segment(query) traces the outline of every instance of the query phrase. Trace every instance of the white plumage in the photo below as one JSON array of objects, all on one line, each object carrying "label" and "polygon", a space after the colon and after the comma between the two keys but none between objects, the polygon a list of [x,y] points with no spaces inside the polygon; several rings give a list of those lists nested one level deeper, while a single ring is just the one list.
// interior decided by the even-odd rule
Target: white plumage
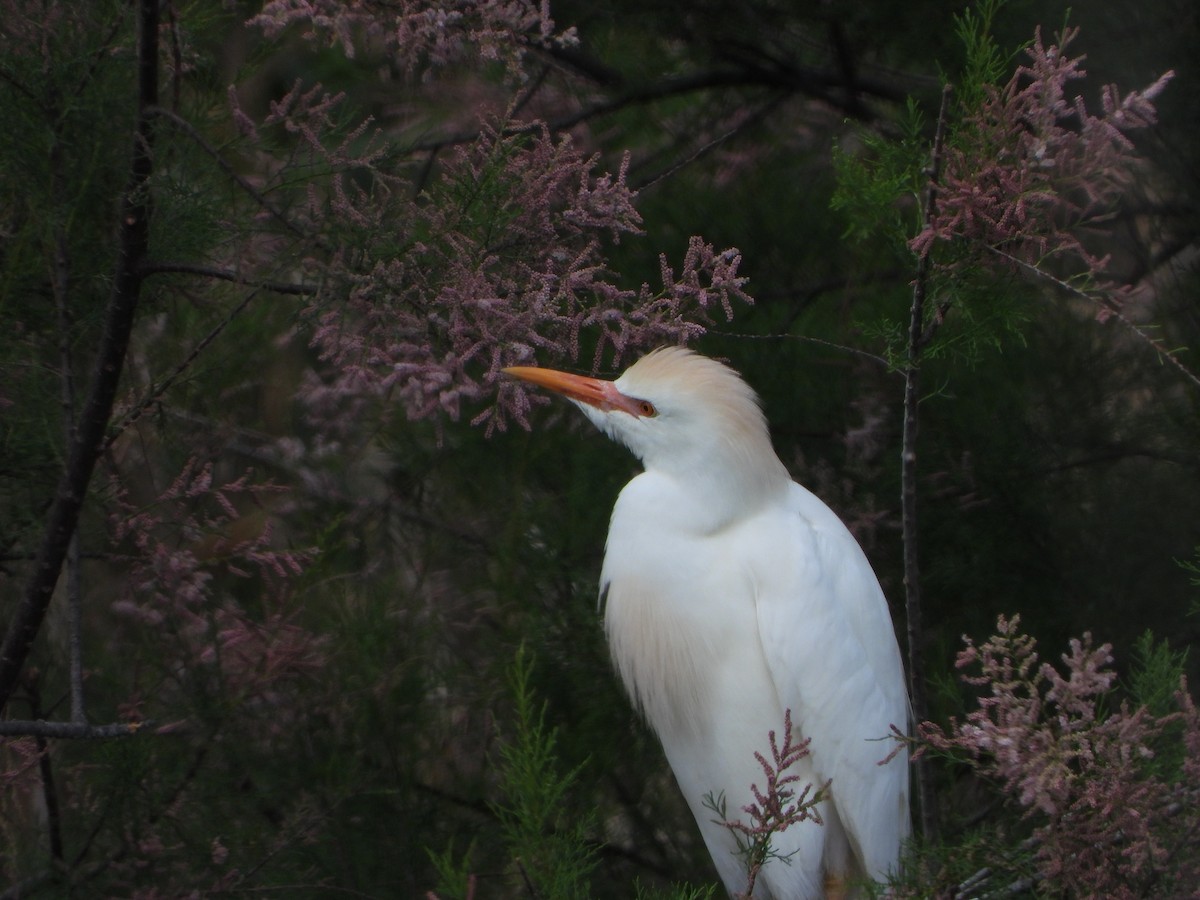
[{"label": "white plumage", "polygon": [[768,861],[757,878],[754,897],[787,900],[840,896],[858,879],[881,879],[897,867],[901,844],[909,833],[907,756],[903,752],[879,766],[894,746],[888,738],[892,725],[905,729],[908,711],[901,659],[885,598],[861,548],[837,516],[808,490],[793,482],[772,449],[766,423],[755,394],[734,370],[684,348],[664,348],[641,359],[613,383],[527,366],[506,371],[566,395],[608,436],[623,443],[641,459],[645,470],[623,489],[613,510],[601,580],[607,635],[615,665],[629,693],[657,734],[727,890],[733,895],[745,890],[748,875],[730,833],[703,804],[704,796],[724,793],[731,819],[753,800],[751,785],[765,782],[754,752],[769,756],[768,733],[782,730],[786,709],[799,736],[811,739],[811,754],[792,770],[816,786],[830,780],[829,798],[820,805],[824,825],[804,821],[774,836],[772,847],[781,858]]}]

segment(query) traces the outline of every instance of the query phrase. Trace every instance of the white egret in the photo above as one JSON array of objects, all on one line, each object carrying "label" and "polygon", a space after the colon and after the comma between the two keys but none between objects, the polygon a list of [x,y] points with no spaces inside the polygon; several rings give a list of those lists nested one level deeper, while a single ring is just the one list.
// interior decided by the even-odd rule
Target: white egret
[{"label": "white egret", "polygon": [[744,892],[748,876],[732,835],[703,800],[724,793],[731,820],[754,800],[750,785],[765,785],[756,750],[770,759],[767,734],[781,731],[788,710],[796,732],[811,740],[810,755],[788,770],[816,786],[831,783],[819,809],[823,823],[803,821],[772,837],[773,858],[758,873],[753,897],[786,900],[847,896],[856,880],[882,879],[895,868],[910,828],[908,760],[903,750],[888,762],[890,726],[906,728],[908,708],[901,658],[885,598],[864,553],[840,519],[820,499],[793,481],[775,453],[757,397],[736,371],[684,348],[664,348],[645,356],[612,382],[535,367],[509,367],[508,374],[567,396],[605,434],[629,447],[645,467],[621,492],[612,515],[601,579],[606,632],[615,666],[633,700],[657,734],[728,892]]}]

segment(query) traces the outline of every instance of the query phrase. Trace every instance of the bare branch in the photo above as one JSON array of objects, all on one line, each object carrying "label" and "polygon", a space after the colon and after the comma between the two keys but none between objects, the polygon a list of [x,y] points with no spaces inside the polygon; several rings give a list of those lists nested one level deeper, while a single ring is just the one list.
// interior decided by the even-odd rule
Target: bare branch
[{"label": "bare branch", "polygon": [[84,723],[37,720],[8,720],[0,721],[0,736],[12,737],[23,736],[32,736],[40,738],[67,739],[108,739],[134,736],[151,725],[150,722],[115,723],[104,725],[92,725]]},{"label": "bare branch", "polygon": [[[911,308],[905,377],[902,461],[902,517],[904,577],[910,700],[915,721],[924,721],[927,717],[927,707],[924,670],[918,544],[917,499],[917,452],[920,361],[925,341],[925,303],[931,264],[930,253],[919,254]],[[936,213],[938,187],[952,86],[947,83],[943,91],[932,151],[924,214],[927,228]],[[918,802],[922,833],[927,840],[935,839],[938,829],[938,818],[932,778],[927,759],[922,758],[915,762]]]},{"label": "bare branch", "polygon": [[266,280],[245,276],[237,272],[210,266],[178,262],[150,262],[143,265],[140,270],[143,277],[158,274],[186,274],[219,280],[280,294],[295,296],[314,296],[319,292],[319,286],[293,282]]},{"label": "bare branch", "polygon": [[[711,90],[742,88],[766,88],[793,94],[802,94],[828,103],[849,115],[865,116],[861,103],[849,103],[839,95],[845,86],[838,73],[796,68],[747,66],[707,69],[662,79],[639,86],[629,87],[586,105],[574,112],[546,123],[552,132],[566,131],[592,119],[633,106],[646,105],[681,95]],[[480,137],[480,131],[475,129],[446,135],[411,145],[412,152],[434,151],[475,141]],[[903,101],[904,94],[887,83],[858,80],[854,85],[855,94],[866,94],[897,103]],[[504,131],[506,135],[528,132],[533,126],[515,124]]]},{"label": "bare branch", "polygon": [[141,0],[139,15],[138,70],[138,115],[131,156],[129,179],[121,200],[117,265],[89,391],[47,519],[40,546],[32,570],[0,646],[0,709],[8,702],[39,630],[62,569],[112,412],[117,389],[125,361],[141,289],[140,265],[148,249],[151,209],[148,186],[153,167],[154,128],[149,110],[158,100],[158,0]]},{"label": "bare branch", "polygon": [[[59,219],[54,226],[54,241],[50,280],[57,313],[60,389],[64,431],[64,445],[69,447],[76,438],[77,401],[71,340],[72,320],[70,305],[70,262],[68,254],[68,241],[63,222]],[[82,639],[82,573],[80,536],[77,529],[71,538],[66,558],[67,576],[66,582],[71,720],[77,722],[86,722],[83,692]],[[56,204],[66,204],[61,143],[56,138],[50,150],[54,200]]]}]

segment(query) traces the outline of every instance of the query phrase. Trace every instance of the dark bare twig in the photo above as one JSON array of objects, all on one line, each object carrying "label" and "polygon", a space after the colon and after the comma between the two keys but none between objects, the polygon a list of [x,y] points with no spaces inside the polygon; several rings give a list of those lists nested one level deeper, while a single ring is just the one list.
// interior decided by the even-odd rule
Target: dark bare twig
[{"label": "dark bare twig", "polygon": [[953,305],[952,301],[948,298],[943,298],[938,303],[933,315],[925,325],[918,340],[918,346],[921,350],[931,342],[936,333],[945,322],[946,317]]},{"label": "dark bare twig", "polygon": [[[901,469],[903,553],[910,700],[914,719],[919,722],[928,718],[924,669],[918,546],[917,495],[917,444],[918,434],[919,376],[922,352],[926,341],[925,306],[931,262],[927,251],[919,256],[911,306],[905,376],[902,463]],[[952,87],[946,84],[943,91],[932,151],[924,214],[926,226],[931,222],[936,212],[938,184]],[[928,760],[922,757],[914,762],[921,832],[927,840],[935,840],[938,830],[936,799]]]},{"label": "dark bare twig", "polygon": [[36,102],[40,102],[40,98],[22,82],[16,78],[16,76],[0,67],[0,80],[8,84],[18,92],[30,100]]},{"label": "dark bare twig", "polygon": [[[628,107],[646,105],[677,96],[709,90],[744,88],[766,88],[808,96],[824,101],[850,115],[862,110],[859,102],[851,109],[836,95],[843,86],[840,73],[794,68],[757,66],[743,64],[736,67],[713,68],[661,79],[638,86],[627,86],[623,89],[545,124],[553,132],[566,131],[588,121]],[[480,133],[478,128],[441,136],[413,144],[409,149],[414,152],[436,151],[477,140]],[[890,84],[868,80],[857,80],[854,86],[856,96],[865,94],[900,103],[905,95]],[[524,133],[530,130],[530,125],[516,125],[504,130],[503,135]]]},{"label": "dark bare twig", "polygon": [[538,900],[540,895],[531,879],[529,874],[522,860],[518,858],[515,862],[524,884],[528,895],[533,900]]},{"label": "dark bare twig", "polygon": [[121,419],[110,431],[102,446],[102,452],[107,452],[120,435],[158,401],[163,395],[194,362],[199,356],[219,335],[249,304],[258,292],[253,290],[213,328],[171,372],[168,376],[156,385],[152,385],[150,389]]},{"label": "dark bare twig", "polygon": [[132,4],[121,4],[117,13],[107,34],[93,52],[89,61],[89,65],[75,83],[74,89],[69,97],[78,98],[92,82],[96,72],[103,63],[113,58],[113,50],[118,36],[125,26],[125,21]]},{"label": "dark bare twig", "polygon": [[160,117],[166,120],[179,131],[186,135],[211,157],[232,181],[287,230],[298,237],[307,237],[304,231],[279,210],[256,188],[237,171],[214,145],[209,142],[188,120],[169,109],[152,105],[145,110],[147,115]]},{"label": "dark bare twig", "polygon": [[710,329],[708,333],[725,337],[743,340],[763,341],[772,340],[792,340],[815,344],[866,359],[886,368],[890,368],[891,364],[886,358],[862,349],[806,335],[785,333],[781,334],[769,334],[763,335],[714,329]]},{"label": "dark bare twig", "polygon": [[1179,360],[1176,354],[1142,329],[1121,312],[1114,303],[1105,301],[1101,298],[1055,276],[1036,265],[1020,259],[992,245],[988,250],[1035,278],[1048,282],[1060,290],[1072,296],[1090,301],[1101,308],[1106,315],[1117,320],[1135,337],[1155,351],[1159,358],[1171,364],[1182,376],[1196,387],[1200,388],[1200,376]]},{"label": "dark bare twig", "polygon": [[[89,854],[109,815],[105,810],[95,818],[91,829],[80,845],[75,849],[72,857],[64,866],[70,872],[71,884],[77,888],[110,869],[111,865],[127,856],[130,850],[128,843],[101,859],[84,867],[83,862]],[[194,779],[209,750],[207,743],[197,751],[188,769],[179,780],[159,811],[149,815],[148,825],[153,826],[173,807],[185,789]],[[63,878],[60,868],[51,868],[14,885],[0,893],[0,900],[20,900],[33,895],[36,889]],[[142,722],[142,729],[134,729],[132,725],[125,725],[129,735],[148,728],[151,722]],[[109,729],[117,726],[96,726],[94,730]],[[117,737],[121,735],[106,734],[98,735],[104,737]],[[50,725],[67,723],[22,723]],[[215,731],[210,734],[210,743],[215,735]],[[76,735],[89,738],[97,735]]]},{"label": "dark bare twig", "polygon": [[733,127],[699,147],[686,157],[676,162],[663,171],[636,185],[635,188],[639,193],[672,176],[687,166],[700,159],[725,142],[755,124],[763,120],[782,103],[785,97],[781,94],[772,97]]},{"label": "dark bare twig", "polygon": [[[21,561],[25,562],[30,561],[36,558],[36,554],[28,552],[6,552],[0,554],[0,563]],[[111,560],[114,554],[91,552],[85,552],[80,555],[81,559],[98,560]]]},{"label": "dark bare twig", "polygon": [[179,262],[149,262],[141,267],[141,275],[146,276],[161,274],[176,274],[193,275],[237,284],[275,293],[293,296],[315,296],[319,291],[319,287],[315,285],[282,281],[266,280],[245,276],[237,272],[212,266]]}]

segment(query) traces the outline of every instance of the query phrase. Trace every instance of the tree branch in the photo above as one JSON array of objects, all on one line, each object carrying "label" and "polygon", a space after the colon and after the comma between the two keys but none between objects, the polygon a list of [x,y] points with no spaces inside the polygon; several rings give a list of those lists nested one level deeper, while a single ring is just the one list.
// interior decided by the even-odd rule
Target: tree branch
[{"label": "tree branch", "polygon": [[[914,718],[919,722],[928,718],[924,669],[918,546],[917,493],[917,462],[919,375],[925,328],[924,320],[926,296],[931,265],[930,255],[927,251],[919,256],[911,306],[905,376],[902,463],[901,471],[903,554],[910,700]],[[933,145],[924,214],[926,227],[935,215],[945,132],[952,87],[946,84],[943,91]],[[928,760],[924,756],[915,762],[915,771],[921,832],[926,840],[935,840],[938,830],[936,798]]]},{"label": "tree branch", "polygon": [[178,262],[149,262],[141,266],[140,272],[144,277],[159,274],[185,274],[214,279],[281,294],[295,296],[315,296],[319,291],[319,287],[315,285],[259,279],[245,276],[237,272],[210,266]]},{"label": "tree branch", "polygon": [[[837,96],[838,88],[844,87],[840,74],[786,66],[768,67],[743,63],[738,66],[708,69],[660,79],[638,86],[628,87],[545,124],[553,132],[564,131],[597,117],[631,106],[645,105],[677,96],[708,90],[739,88],[767,88],[801,94],[825,102],[847,114],[863,116],[861,103],[848,104]],[[476,129],[442,136],[413,144],[409,149],[413,152],[437,151],[446,147],[472,142],[478,138],[480,132]],[[886,83],[859,79],[853,86],[856,94],[867,94],[898,103],[903,101],[905,95]],[[529,127],[517,125],[505,130],[505,134],[524,133]]]},{"label": "tree branch", "polygon": [[140,265],[147,252],[151,209],[147,188],[153,169],[153,123],[149,111],[158,100],[158,0],[140,0],[138,55],[137,115],[128,182],[121,200],[116,270],[88,395],[67,453],[67,462],[56,489],[34,565],[0,647],[0,709],[11,696],[43,620],[73,536],[111,414],[128,347],[141,289]]},{"label": "tree branch", "polygon": [[[71,335],[72,331],[72,317],[70,305],[70,262],[66,229],[63,218],[59,217],[54,226],[53,255],[50,278],[57,314],[61,394],[65,446],[70,446],[76,437],[77,393],[75,382]],[[66,590],[68,628],[69,684],[72,722],[85,722],[86,718],[83,689],[82,638],[82,550],[79,532],[77,528],[71,538],[66,557],[67,575]],[[56,137],[50,151],[52,190],[55,206],[65,208],[67,200],[63,174],[62,144]]]},{"label": "tree branch", "polygon": [[[46,811],[46,825],[51,859],[60,865],[64,860],[62,831],[62,821],[53,771],[53,764],[49,753],[45,735],[35,734],[35,742],[38,753],[39,772],[42,784],[42,796]],[[29,695],[32,715],[36,718],[42,715],[40,687],[36,676],[31,676],[26,682]]]},{"label": "tree branch", "polygon": [[12,737],[21,736],[32,736],[40,738],[69,739],[106,739],[130,737],[149,727],[153,723],[141,722],[115,723],[104,725],[92,725],[85,723],[49,721],[40,719],[33,720],[8,720],[0,721],[0,736]]}]

